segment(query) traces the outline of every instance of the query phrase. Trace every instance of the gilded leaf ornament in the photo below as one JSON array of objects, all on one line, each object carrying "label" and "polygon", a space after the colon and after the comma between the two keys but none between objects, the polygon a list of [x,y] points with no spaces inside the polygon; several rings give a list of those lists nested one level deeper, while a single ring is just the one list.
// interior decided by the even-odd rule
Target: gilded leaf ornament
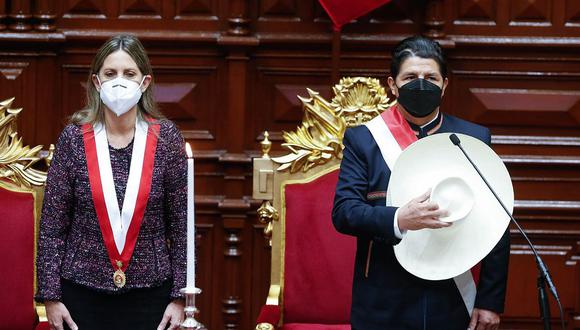
[{"label": "gilded leaf ornament", "polygon": [[286,142],[281,145],[291,151],[291,153],[281,157],[271,158],[276,163],[280,165],[277,170],[282,171],[288,169],[293,173],[301,170],[305,172],[309,170],[312,166],[323,164],[334,157],[341,158],[342,148],[341,140],[346,128],[346,124],[344,118],[335,115],[335,111],[329,103],[315,91],[307,89],[310,97],[306,98],[298,96],[303,104],[304,112],[303,120],[300,126],[293,132],[284,132],[283,137]]},{"label": "gilded leaf ornament", "polygon": [[291,174],[301,170],[305,172],[315,166],[323,164],[334,158],[341,159],[343,150],[342,139],[346,128],[360,125],[370,120],[397,102],[390,101],[385,91],[378,79],[366,77],[346,77],[333,87],[334,97],[330,103],[317,92],[307,88],[309,98],[298,96],[303,105],[304,115],[301,125],[293,132],[282,132],[285,142],[281,145],[292,152],[284,156],[272,158],[275,163],[280,164],[276,171],[289,170]]},{"label": "gilded leaf ornament", "polygon": [[46,172],[31,167],[43,158],[49,164],[54,147],[52,144],[48,155],[42,156],[42,145],[31,148],[23,145],[22,138],[18,136],[16,129],[16,120],[23,108],[11,108],[14,98],[11,98],[4,101],[0,102],[0,179],[11,181],[21,187],[42,186],[46,180]]}]

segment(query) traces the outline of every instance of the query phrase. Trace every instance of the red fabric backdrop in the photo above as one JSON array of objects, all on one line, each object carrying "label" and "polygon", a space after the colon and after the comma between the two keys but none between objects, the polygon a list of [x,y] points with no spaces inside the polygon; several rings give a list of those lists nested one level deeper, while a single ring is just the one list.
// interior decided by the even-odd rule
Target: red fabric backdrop
[{"label": "red fabric backdrop", "polygon": [[35,317],[33,306],[33,283],[34,243],[34,198],[32,193],[23,193],[6,190],[0,187],[0,261],[2,265],[0,269],[0,290],[1,294],[0,305],[0,329],[7,330],[34,329]]},{"label": "red fabric backdrop", "polygon": [[285,188],[286,215],[284,289],[283,304],[284,323],[349,324],[352,284],[356,243],[355,238],[337,233],[331,221],[331,214],[335,190],[338,177],[338,169],[306,184],[288,184]]}]

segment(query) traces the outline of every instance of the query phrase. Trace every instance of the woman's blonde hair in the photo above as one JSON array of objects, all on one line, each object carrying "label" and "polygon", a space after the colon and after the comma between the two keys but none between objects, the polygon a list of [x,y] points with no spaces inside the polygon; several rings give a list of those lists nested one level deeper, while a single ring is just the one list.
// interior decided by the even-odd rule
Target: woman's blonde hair
[{"label": "woman's blonde hair", "polygon": [[[86,86],[86,106],[81,110],[76,112],[70,117],[69,122],[74,124],[81,125],[88,123],[93,124],[97,122],[104,122],[104,106],[100,99],[100,95],[93,83],[92,78],[93,74],[98,74],[107,56],[119,50],[126,52],[135,62],[143,75],[152,75],[152,70],[150,62],[145,50],[138,38],[132,35],[123,34],[114,36],[105,42],[98,51],[93,60],[91,65],[91,69]],[[154,82],[152,79],[150,84],[143,94],[137,105],[139,117],[145,115],[150,118],[159,120],[166,119],[159,110],[153,96]]]}]

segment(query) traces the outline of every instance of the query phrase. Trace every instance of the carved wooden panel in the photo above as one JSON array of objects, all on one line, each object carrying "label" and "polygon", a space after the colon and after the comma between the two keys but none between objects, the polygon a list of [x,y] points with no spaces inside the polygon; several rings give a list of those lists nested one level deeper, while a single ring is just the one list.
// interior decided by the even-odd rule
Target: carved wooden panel
[{"label": "carved wooden panel", "polygon": [[217,68],[212,66],[204,67],[167,67],[154,67],[156,78],[156,86],[155,95],[164,114],[173,119],[182,131],[185,138],[189,140],[215,140],[220,116],[220,109],[217,105],[219,95],[213,91],[218,90],[217,79]]},{"label": "carved wooden panel", "polygon": [[0,101],[15,97],[13,108],[26,108],[26,116],[19,116],[18,121],[18,127],[22,129],[21,136],[28,141],[35,140],[36,120],[30,120],[35,118],[37,114],[36,107],[36,89],[34,84],[35,80],[35,66],[34,62],[24,61],[20,58],[17,59],[12,57],[4,58],[0,57]]},{"label": "carved wooden panel", "polygon": [[515,0],[509,1],[510,5],[510,24],[515,25],[548,26],[552,24],[552,1],[548,0]]},{"label": "carved wooden panel", "polygon": [[61,2],[61,8],[62,16],[66,18],[93,18],[100,19],[110,17],[112,13],[107,9],[107,0],[66,0]]},{"label": "carved wooden panel", "polygon": [[297,96],[309,97],[306,88],[312,88],[330,101],[331,91],[328,83],[329,79],[327,71],[316,68],[264,67],[259,67],[256,76],[257,84],[251,89],[253,97],[250,98],[251,106],[259,108],[261,112],[254,112],[254,116],[251,121],[253,128],[252,139],[247,141],[247,145],[254,145],[265,129],[270,132],[270,140],[279,141],[283,130],[293,130],[303,117],[302,104]]},{"label": "carved wooden panel", "polygon": [[[216,257],[216,252],[214,248],[217,234],[212,219],[205,219],[203,216],[198,218],[198,222],[196,225],[196,286],[203,289],[202,293],[196,297],[196,304],[200,311],[202,311],[197,319],[206,325],[211,324],[211,307],[214,300],[213,294],[215,287],[219,287],[220,283],[216,279],[210,267],[215,263]],[[202,219],[202,223],[198,223],[200,218]]]},{"label": "carved wooden panel", "polygon": [[88,74],[90,71],[90,66],[86,64],[64,64],[62,68],[63,79],[62,83],[64,87],[60,92],[62,93],[61,99],[63,100],[63,108],[56,111],[58,118],[65,118],[84,107],[86,103],[86,85]]},{"label": "carved wooden panel", "polygon": [[580,2],[573,0],[566,0],[565,5],[565,26],[570,27],[580,27]]},{"label": "carved wooden panel", "polygon": [[[537,296],[537,270],[532,252],[526,244],[516,243],[511,245],[510,268],[508,275],[508,282],[509,288],[506,299],[506,307],[504,318],[510,317],[531,321],[537,318],[538,310],[536,294]],[[577,243],[573,241],[561,241],[543,245],[535,239],[538,244],[537,249],[549,269],[554,282],[557,287],[561,302],[564,309],[573,309],[575,302],[575,269],[576,265],[571,259],[571,252],[577,247]],[[550,295],[550,312],[555,318],[559,316],[559,311],[555,300]],[[530,297],[530,299],[522,299],[522,297]],[[558,324],[553,327],[558,328]]]},{"label": "carved wooden panel", "polygon": [[542,72],[531,74],[524,72],[517,72],[503,73],[499,71],[474,71],[454,70],[453,74],[452,91],[452,99],[462,105],[460,115],[471,120],[492,126],[501,126],[510,123],[514,126],[539,127],[545,128],[550,127],[577,127],[580,123],[580,94],[576,89],[576,83],[568,79],[570,75],[580,75],[571,73],[565,74]]},{"label": "carved wooden panel", "polygon": [[457,10],[457,16],[454,22],[456,24],[490,25],[495,25],[497,21],[497,0],[469,0],[467,1],[460,1],[455,3]]},{"label": "carved wooden panel", "polygon": [[120,10],[120,18],[129,18],[154,19],[160,19],[162,16],[162,12],[163,0],[122,0],[119,2]]},{"label": "carved wooden panel", "polygon": [[278,16],[282,16],[297,15],[297,0],[260,0],[260,16],[270,16],[274,17]]},{"label": "carved wooden panel", "polygon": [[218,6],[219,2],[210,0],[175,0],[176,9],[175,18],[178,19],[188,19],[211,16],[216,17],[218,16]]}]

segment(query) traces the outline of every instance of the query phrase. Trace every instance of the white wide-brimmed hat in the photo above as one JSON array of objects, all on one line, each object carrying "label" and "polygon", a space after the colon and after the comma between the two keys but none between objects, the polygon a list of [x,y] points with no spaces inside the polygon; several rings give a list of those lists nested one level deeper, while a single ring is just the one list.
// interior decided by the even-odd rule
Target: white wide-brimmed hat
[{"label": "white wide-brimmed hat", "polygon": [[[401,265],[409,272],[417,277],[429,280],[437,280],[450,279],[467,271],[483,259],[499,241],[509,224],[510,219],[483,181],[458,147],[451,142],[448,133],[440,133],[418,140],[403,151],[397,160],[391,175],[388,189],[392,206],[402,206],[432,188],[430,199],[449,211],[450,215],[439,220],[453,222],[450,227],[435,229],[425,229],[406,232],[400,243],[394,246],[395,255]],[[461,134],[455,134],[460,138],[463,148],[480,170],[509,211],[513,212],[514,198],[513,188],[510,176],[503,162],[491,148],[476,138]]]}]

